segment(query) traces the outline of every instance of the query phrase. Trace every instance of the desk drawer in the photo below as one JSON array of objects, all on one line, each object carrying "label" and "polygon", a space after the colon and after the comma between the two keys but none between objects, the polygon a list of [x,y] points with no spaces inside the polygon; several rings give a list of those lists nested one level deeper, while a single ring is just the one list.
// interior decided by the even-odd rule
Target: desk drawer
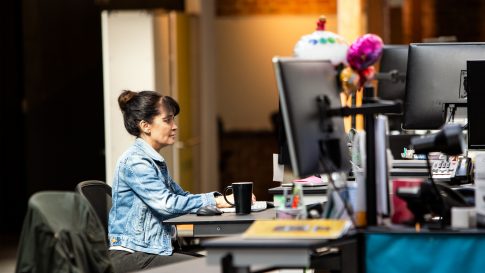
[{"label": "desk drawer", "polygon": [[209,237],[220,236],[235,235],[243,233],[252,223],[241,223],[239,224],[200,224],[194,225],[194,237]]}]

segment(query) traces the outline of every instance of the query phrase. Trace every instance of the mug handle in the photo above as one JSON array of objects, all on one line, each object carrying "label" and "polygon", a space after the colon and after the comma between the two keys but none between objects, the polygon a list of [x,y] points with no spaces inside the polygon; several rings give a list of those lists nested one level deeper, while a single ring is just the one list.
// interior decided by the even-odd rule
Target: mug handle
[{"label": "mug handle", "polygon": [[224,189],[223,194],[223,196],[226,202],[232,206],[234,206],[234,204],[229,201],[226,197],[226,192],[229,190],[233,190],[232,187],[233,186],[228,186]]}]

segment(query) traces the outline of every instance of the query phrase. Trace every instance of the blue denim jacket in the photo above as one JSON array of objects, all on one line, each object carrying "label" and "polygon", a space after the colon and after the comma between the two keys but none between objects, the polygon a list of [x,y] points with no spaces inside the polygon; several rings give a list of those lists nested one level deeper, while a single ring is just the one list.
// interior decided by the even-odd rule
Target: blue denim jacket
[{"label": "blue denim jacket", "polygon": [[108,232],[111,246],[122,246],[137,251],[162,255],[172,255],[171,234],[172,226],[163,222],[168,219],[195,211],[202,206],[215,205],[214,193],[198,194],[191,194],[183,190],[170,176],[164,158],[141,138],[137,138],[135,142],[119,159],[116,166],[112,188],[112,206],[109,216],[109,223]]}]

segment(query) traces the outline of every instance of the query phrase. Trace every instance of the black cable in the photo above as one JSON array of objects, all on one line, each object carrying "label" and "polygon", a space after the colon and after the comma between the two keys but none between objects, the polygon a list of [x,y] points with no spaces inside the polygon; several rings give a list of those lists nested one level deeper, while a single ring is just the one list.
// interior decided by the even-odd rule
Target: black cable
[{"label": "black cable", "polygon": [[[343,198],[340,192],[341,188],[337,188],[330,174],[329,181],[329,182],[336,191],[339,198],[342,202],[344,205],[344,209],[347,213],[354,227],[357,227],[354,217],[353,210],[349,204],[349,202],[345,200],[344,196]],[[343,186],[345,187],[343,188],[347,190],[347,193],[349,193],[348,188],[347,186]],[[346,182],[345,185],[347,185],[348,184]],[[349,197],[348,199],[350,199],[350,194]],[[341,212],[337,213],[340,214],[341,214]]]},{"label": "black cable", "polygon": [[426,157],[427,167],[429,175],[429,178],[433,188],[438,195],[439,200],[441,204],[442,209],[439,221],[440,221],[440,225],[443,230],[445,223],[444,224],[445,209],[445,205],[444,200],[433,178],[432,170],[429,158],[429,153],[426,153]]},{"label": "black cable", "polygon": [[[348,215],[354,227],[356,227],[356,223],[355,222],[352,208],[350,208],[349,203],[345,201],[345,199],[341,196],[340,191],[341,189],[336,187],[336,186],[332,177],[331,173],[338,172],[339,170],[335,165],[333,161],[331,160],[324,160],[327,159],[321,156],[329,153],[328,152],[326,145],[322,143],[320,143],[320,157],[321,155],[320,161],[323,166],[324,169],[328,171],[329,182],[336,191],[337,195],[344,205],[344,208]],[[348,193],[348,190],[347,183],[345,183],[345,187]]]},{"label": "black cable", "polygon": [[453,122],[454,121],[454,117],[456,113],[457,106],[448,106],[449,110],[450,108],[449,113],[450,111],[449,117],[447,123],[451,122],[449,121]]}]

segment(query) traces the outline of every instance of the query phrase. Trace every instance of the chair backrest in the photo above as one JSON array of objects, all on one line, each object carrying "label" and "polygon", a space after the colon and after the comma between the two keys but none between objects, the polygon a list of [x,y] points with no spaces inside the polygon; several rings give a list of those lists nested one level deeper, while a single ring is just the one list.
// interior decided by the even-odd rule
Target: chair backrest
[{"label": "chair backrest", "polygon": [[45,191],[36,193],[30,197],[20,239],[16,269],[16,273],[39,272],[97,272],[101,273],[112,272],[112,266],[108,256],[108,250],[103,232],[102,224],[88,201],[77,193],[64,191]]},{"label": "chair backrest", "polygon": [[109,212],[111,208],[112,204],[112,190],[110,186],[106,183],[102,181],[96,180],[86,180],[88,181],[83,181],[77,184],[76,191],[86,198],[94,209],[102,224],[105,230],[106,236],[108,235],[108,222]]}]

